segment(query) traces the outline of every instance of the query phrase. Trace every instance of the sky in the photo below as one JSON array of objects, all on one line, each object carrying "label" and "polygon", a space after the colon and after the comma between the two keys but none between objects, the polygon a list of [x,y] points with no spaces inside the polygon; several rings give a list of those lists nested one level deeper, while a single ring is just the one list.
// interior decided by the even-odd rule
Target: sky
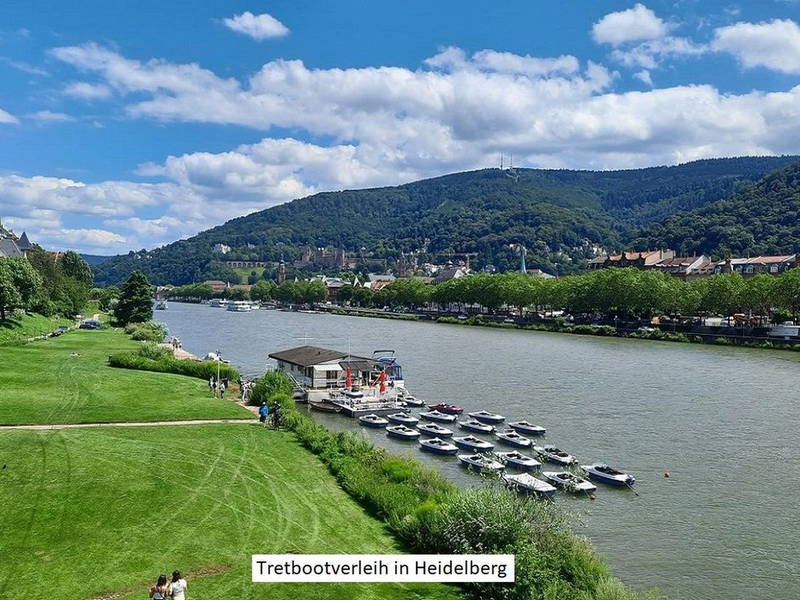
[{"label": "sky", "polygon": [[652,0],[640,3],[615,0],[405,0],[401,2],[331,1],[188,1],[6,0],[0,4],[0,220],[49,249],[73,249],[92,254],[113,254],[163,245],[236,217],[321,191],[393,185],[451,172],[499,166],[500,154],[512,155],[515,167],[613,169],[680,163],[707,157],[800,153],[800,0]]}]

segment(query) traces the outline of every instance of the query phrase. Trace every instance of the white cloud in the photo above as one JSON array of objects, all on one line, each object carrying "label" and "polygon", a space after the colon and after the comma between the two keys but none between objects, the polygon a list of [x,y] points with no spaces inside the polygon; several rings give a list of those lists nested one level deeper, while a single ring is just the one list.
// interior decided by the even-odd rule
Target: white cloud
[{"label": "white cloud", "polygon": [[19,122],[17,118],[11,114],[0,108],[0,124],[4,123],[11,124],[15,124]]},{"label": "white cloud", "polygon": [[70,115],[64,113],[47,110],[41,110],[36,112],[27,114],[26,118],[42,122],[66,122],[73,121],[76,119]]},{"label": "white cloud", "polygon": [[49,76],[48,72],[40,68],[23,61],[16,60],[6,57],[0,57],[0,61],[19,71],[32,75],[40,76],[44,77]]},{"label": "white cloud", "polygon": [[630,42],[659,39],[666,36],[670,27],[650,9],[638,2],[633,8],[617,12],[609,13],[593,25],[592,36],[596,42],[608,44],[615,46]]},{"label": "white cloud", "polygon": [[289,33],[289,29],[277,19],[266,13],[257,15],[247,11],[239,15],[223,19],[225,26],[232,30],[250,37],[258,41],[262,41],[265,39],[285,36]]},{"label": "white cloud", "polygon": [[615,49],[611,53],[612,59],[628,67],[641,67],[647,69],[654,69],[660,66],[664,60],[679,57],[702,55],[708,51],[707,46],[682,37],[667,36],[663,38]]},{"label": "white cloud", "polygon": [[109,98],[112,92],[108,86],[101,84],[93,84],[85,82],[75,82],[64,87],[64,93],[69,96],[90,100],[100,100]]},{"label": "white cloud", "polygon": [[633,77],[653,88],[653,83],[651,74],[647,69],[636,72]]},{"label": "white cloud", "polygon": [[745,68],[764,67],[785,73],[796,74],[800,73],[800,26],[794,21],[777,19],[770,22],[758,23],[742,22],[716,29],[711,46],[714,50],[733,54]]}]

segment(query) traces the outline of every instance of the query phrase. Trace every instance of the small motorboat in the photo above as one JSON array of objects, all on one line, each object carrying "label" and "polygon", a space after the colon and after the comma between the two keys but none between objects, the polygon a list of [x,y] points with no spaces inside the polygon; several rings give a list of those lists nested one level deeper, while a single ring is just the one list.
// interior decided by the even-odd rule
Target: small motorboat
[{"label": "small motorboat", "polygon": [[533,444],[531,440],[521,435],[512,429],[508,429],[501,431],[496,431],[495,436],[503,443],[514,446],[528,448]]},{"label": "small motorboat", "polygon": [[558,472],[546,471],[541,474],[555,486],[576,493],[584,493],[588,494],[596,491],[597,487],[587,480],[568,472]]},{"label": "small motorboat", "polygon": [[460,447],[475,452],[488,452],[494,449],[494,445],[489,442],[480,439],[473,436],[466,436],[464,437],[454,437],[453,442]]},{"label": "small motorboat", "polygon": [[505,467],[501,463],[481,454],[475,454],[473,455],[458,455],[458,459],[462,465],[478,470],[482,472],[495,473],[502,471]]},{"label": "small motorboat", "polygon": [[582,465],[581,468],[590,478],[596,481],[620,487],[627,486],[632,486],[635,482],[635,478],[628,474],[613,468],[603,463],[596,463],[591,465]]},{"label": "small motorboat", "polygon": [[443,403],[439,403],[429,407],[433,410],[452,415],[457,415],[463,413],[464,409],[460,406],[451,404]]},{"label": "small motorboat", "polygon": [[440,438],[451,438],[453,435],[453,431],[443,427],[434,423],[419,423],[416,427],[420,432]]},{"label": "small motorboat", "polygon": [[385,427],[389,424],[388,420],[375,414],[368,414],[370,415],[365,415],[359,418],[359,423],[363,426],[375,428],[381,428]]},{"label": "small motorboat", "polygon": [[466,430],[481,433],[492,433],[494,430],[494,426],[478,421],[474,419],[470,419],[468,420],[459,422],[459,428]]},{"label": "small motorboat", "polygon": [[309,401],[308,404],[311,409],[321,412],[334,413],[339,413],[342,409],[342,407],[327,401]]},{"label": "small motorboat", "polygon": [[543,427],[535,425],[526,421],[517,421],[508,423],[509,427],[521,433],[529,435],[543,435],[546,433],[546,429]]},{"label": "small motorboat", "polygon": [[417,440],[421,435],[419,431],[410,428],[404,425],[395,425],[386,427],[387,435],[395,438],[407,440]]},{"label": "small motorboat", "polygon": [[529,471],[535,470],[541,468],[541,463],[534,458],[524,455],[517,451],[512,451],[508,452],[497,452],[495,453],[499,460],[508,467],[513,468],[518,470]]},{"label": "small motorboat", "polygon": [[552,498],[556,492],[556,488],[552,485],[533,476],[527,473],[521,473],[519,474],[504,474],[503,479],[506,485],[520,492],[532,494],[544,498]]},{"label": "small motorboat", "polygon": [[389,414],[386,418],[391,422],[411,426],[416,425],[420,420],[407,412],[398,412],[400,413]]},{"label": "small motorboat", "polygon": [[405,405],[415,407],[421,407],[425,406],[424,400],[418,399],[415,397],[410,395],[406,395],[401,398],[401,400]]},{"label": "small motorboat", "polygon": [[436,438],[420,439],[419,442],[421,449],[437,454],[450,455],[456,454],[458,451],[458,447],[454,444],[437,437]]},{"label": "small motorboat", "polygon": [[427,420],[443,422],[451,423],[456,420],[456,415],[446,414],[436,410],[432,410],[430,411],[423,411],[419,413],[420,417]]},{"label": "small motorboat", "polygon": [[494,424],[503,422],[505,419],[505,417],[501,415],[483,410],[479,411],[468,413],[470,417],[479,421],[487,423],[492,423]]},{"label": "small motorboat", "polygon": [[566,465],[571,465],[578,461],[573,456],[561,450],[554,446],[534,446],[534,450],[548,461]]}]

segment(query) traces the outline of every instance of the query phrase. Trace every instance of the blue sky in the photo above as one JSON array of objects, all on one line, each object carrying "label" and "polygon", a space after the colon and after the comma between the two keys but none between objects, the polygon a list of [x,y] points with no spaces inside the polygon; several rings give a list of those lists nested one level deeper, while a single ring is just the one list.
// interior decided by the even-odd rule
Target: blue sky
[{"label": "blue sky", "polygon": [[757,2],[557,0],[353,2],[226,2],[72,2],[6,0],[0,7],[0,219],[46,246],[106,254],[157,246],[244,214],[319,191],[395,184],[454,171],[497,165],[501,151],[514,154],[516,165],[552,168],[619,168],[678,163],[705,157],[800,152],[800,0],[761,0]]}]

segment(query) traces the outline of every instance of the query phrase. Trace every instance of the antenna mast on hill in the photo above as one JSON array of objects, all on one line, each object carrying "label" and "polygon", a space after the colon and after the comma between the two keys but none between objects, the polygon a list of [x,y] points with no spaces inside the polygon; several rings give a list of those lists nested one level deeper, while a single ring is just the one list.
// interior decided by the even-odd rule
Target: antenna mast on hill
[{"label": "antenna mast on hill", "polygon": [[501,152],[500,161],[500,166],[501,172],[504,168],[504,156],[503,152]]}]

